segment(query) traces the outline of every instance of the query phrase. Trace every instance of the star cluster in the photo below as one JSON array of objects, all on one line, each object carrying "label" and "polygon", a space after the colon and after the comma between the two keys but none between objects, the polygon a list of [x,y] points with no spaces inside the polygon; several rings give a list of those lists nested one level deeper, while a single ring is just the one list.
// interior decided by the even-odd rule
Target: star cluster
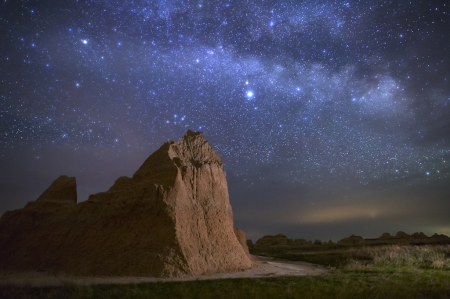
[{"label": "star cluster", "polygon": [[202,132],[224,159],[227,172],[233,178],[229,188],[232,195],[235,187],[281,182],[285,185],[319,188],[331,181],[344,190],[370,185],[373,181],[401,182],[404,186],[448,182],[450,154],[450,67],[448,55],[450,48],[450,8],[444,1],[255,1],[213,0],[107,1],[5,1],[1,4],[0,85],[0,164],[13,168],[15,163],[12,153],[25,148],[42,149],[50,145],[75,151],[93,147],[110,149],[120,157],[138,150],[155,149],[167,139],[177,140],[188,129]]}]

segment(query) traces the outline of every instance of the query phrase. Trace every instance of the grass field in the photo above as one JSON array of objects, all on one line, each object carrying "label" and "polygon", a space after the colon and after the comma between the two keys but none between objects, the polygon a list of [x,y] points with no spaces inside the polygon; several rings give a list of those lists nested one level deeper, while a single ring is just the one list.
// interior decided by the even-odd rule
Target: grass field
[{"label": "grass field", "polygon": [[120,299],[135,298],[270,298],[450,298],[450,272],[440,270],[427,270],[419,272],[392,272],[376,271],[370,272],[336,271],[324,276],[282,277],[276,278],[237,279],[179,282],[169,282],[130,284],[121,284],[82,286],[69,285],[56,287],[0,287],[0,298],[116,298]]},{"label": "grass field", "polygon": [[0,287],[0,298],[118,298],[122,299],[133,298],[321,298],[450,298],[450,246],[391,246],[339,248],[318,247],[293,249],[279,248],[258,249],[262,254],[299,260],[313,260],[320,264],[325,265],[332,261],[334,265],[329,274],[320,276],[230,279],[199,281],[145,283],[135,284],[116,284],[81,286],[67,284],[55,287],[7,286]]},{"label": "grass field", "polygon": [[408,269],[431,269],[450,270],[450,245],[393,245],[371,246],[327,246],[318,245],[314,246],[293,247],[283,246],[273,246],[266,248],[256,247],[251,249],[251,253],[257,255],[270,256],[276,258],[308,262],[341,269],[364,270],[370,269],[374,267],[393,267],[397,269],[403,268]]}]

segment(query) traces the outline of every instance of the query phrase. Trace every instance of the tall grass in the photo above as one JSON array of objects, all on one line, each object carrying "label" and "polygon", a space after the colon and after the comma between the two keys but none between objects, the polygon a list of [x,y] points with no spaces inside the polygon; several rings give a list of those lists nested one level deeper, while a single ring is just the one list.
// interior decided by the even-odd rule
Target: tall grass
[{"label": "tall grass", "polygon": [[386,246],[370,247],[364,247],[355,249],[351,249],[348,253],[348,259],[343,263],[344,269],[355,270],[373,267],[387,267],[398,268],[421,269],[427,269],[450,270],[450,245],[426,245],[422,246],[400,245],[384,245]]}]

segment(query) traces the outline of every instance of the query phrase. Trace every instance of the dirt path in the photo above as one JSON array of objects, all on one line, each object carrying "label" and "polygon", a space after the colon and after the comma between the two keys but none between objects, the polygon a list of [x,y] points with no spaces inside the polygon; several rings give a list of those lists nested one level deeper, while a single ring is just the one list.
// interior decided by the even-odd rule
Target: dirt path
[{"label": "dirt path", "polygon": [[81,277],[54,275],[49,273],[35,272],[18,273],[10,272],[0,272],[0,285],[21,285],[44,286],[54,285],[75,284],[85,285],[94,284],[125,283],[153,282],[162,281],[177,281],[202,280],[234,278],[245,278],[285,276],[324,275],[329,271],[319,265],[303,262],[280,260],[275,260],[274,258],[257,256],[253,256],[253,260],[256,266],[249,270],[237,272],[220,273],[209,275],[180,278],[162,278],[140,277]]}]

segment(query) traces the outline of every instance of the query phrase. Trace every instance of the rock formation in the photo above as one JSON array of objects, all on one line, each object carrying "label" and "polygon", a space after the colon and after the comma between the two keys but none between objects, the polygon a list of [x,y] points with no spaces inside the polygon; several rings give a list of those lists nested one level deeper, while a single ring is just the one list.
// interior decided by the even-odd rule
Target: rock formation
[{"label": "rock formation", "polygon": [[373,245],[396,244],[404,244],[402,245],[409,244],[415,245],[422,244],[450,244],[450,238],[444,235],[439,235],[435,234],[431,237],[427,237],[424,233],[420,232],[421,233],[415,233],[411,235],[401,231],[400,231],[394,236],[392,236],[388,233],[383,233],[382,237],[376,238],[372,238],[364,239],[356,244],[363,245]]},{"label": "rock formation", "polygon": [[82,275],[91,275],[177,277],[246,269],[253,265],[233,232],[233,219],[222,160],[205,140],[201,132],[188,131],[179,142],[168,141],[149,157],[131,178],[121,176],[108,191],[91,195],[87,201],[76,204],[76,184],[74,178],[60,177],[34,202],[27,204],[23,209],[7,212],[0,218],[0,269],[21,270],[41,270]]},{"label": "rock formation", "polygon": [[247,239],[246,243],[248,248],[253,248],[254,246],[253,241],[251,239]]},{"label": "rock formation", "polygon": [[36,207],[34,208],[43,207],[48,207],[55,206],[52,204],[57,204],[62,205],[67,204],[69,205],[77,203],[77,198],[76,181],[75,177],[69,177],[65,175],[62,175],[55,180],[38,198],[36,201],[30,202],[27,204],[27,208]]},{"label": "rock formation", "polygon": [[261,238],[256,241],[256,245],[261,246],[281,245],[289,245],[293,242],[292,239],[288,239],[285,235],[281,234],[278,234],[274,236],[270,235],[267,235]]},{"label": "rock formation", "polygon": [[55,201],[61,203],[67,203],[76,204],[77,202],[76,180],[75,177],[69,177],[64,175],[61,176],[52,183],[48,189],[46,189],[36,201],[39,202],[51,202]]},{"label": "rock formation", "polygon": [[410,236],[412,240],[413,239],[425,239],[429,238],[422,232],[418,233],[419,232],[416,232],[414,233]]},{"label": "rock formation", "polygon": [[304,239],[297,239],[293,240],[282,234],[279,234],[274,236],[270,235],[267,235],[257,240],[255,244],[257,246],[264,247],[276,245],[289,246],[308,246],[313,245],[313,241],[308,241]]},{"label": "rock formation", "polygon": [[350,237],[341,239],[341,240],[336,243],[339,245],[354,245],[359,243],[364,240],[363,239],[361,236],[355,236],[353,233]]},{"label": "rock formation", "polygon": [[244,250],[244,252],[248,255],[250,255],[249,250],[247,244],[247,242],[245,232],[238,228],[234,228],[234,232],[235,234],[237,239],[241,245]]},{"label": "rock formation", "polygon": [[381,237],[378,239],[392,239],[393,237],[388,233],[383,233]]},{"label": "rock formation", "polygon": [[[429,238],[421,232],[410,235],[404,232],[400,231],[394,236],[393,236],[388,233],[384,233],[378,238],[364,238],[360,236],[355,236],[353,233],[349,238],[344,238],[337,242],[337,245],[347,246],[362,245],[374,245],[397,244],[410,244],[414,245],[425,244],[450,244],[450,238],[444,235],[435,234]],[[312,246],[313,242],[302,239],[297,239],[293,240],[282,234],[279,234],[275,236],[267,235],[256,241],[256,246],[265,247],[274,245],[291,246]],[[329,242],[322,242],[322,245],[336,245],[331,239]]]},{"label": "rock formation", "polygon": [[448,236],[441,234],[440,235],[435,233],[430,237],[426,236],[423,232],[417,233],[412,234],[410,237],[409,243],[418,245],[421,244],[450,244],[450,239]]},{"label": "rock formation", "polygon": [[292,245],[295,246],[309,245],[307,241],[305,240],[307,239],[295,239],[294,241],[293,239]]},{"label": "rock formation", "polygon": [[450,238],[448,236],[441,234],[440,235],[435,233],[435,234],[430,237],[433,241],[433,242],[440,243],[450,243]]},{"label": "rock formation", "polygon": [[398,231],[395,237],[395,238],[400,239],[409,239],[410,237],[410,235],[402,231]]}]

